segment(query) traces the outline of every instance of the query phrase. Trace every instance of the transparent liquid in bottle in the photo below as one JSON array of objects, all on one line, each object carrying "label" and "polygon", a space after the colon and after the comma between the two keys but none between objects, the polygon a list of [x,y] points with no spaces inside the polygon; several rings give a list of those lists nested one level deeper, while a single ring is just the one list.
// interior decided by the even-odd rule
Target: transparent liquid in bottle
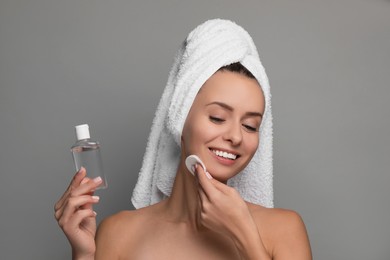
[{"label": "transparent liquid in bottle", "polygon": [[107,188],[107,183],[103,169],[102,157],[100,150],[100,143],[92,141],[88,138],[85,139],[79,140],[72,146],[71,150],[73,157],[76,171],[79,171],[81,167],[85,168],[87,173],[87,177],[92,179],[100,176],[103,182],[97,189],[102,189]]}]

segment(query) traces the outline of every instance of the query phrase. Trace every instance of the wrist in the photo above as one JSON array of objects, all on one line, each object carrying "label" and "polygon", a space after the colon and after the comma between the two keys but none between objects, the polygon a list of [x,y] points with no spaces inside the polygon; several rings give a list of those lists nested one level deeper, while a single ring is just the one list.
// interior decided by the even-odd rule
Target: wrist
[{"label": "wrist", "polygon": [[232,234],[232,239],[242,259],[249,260],[271,260],[271,258],[267,252],[265,248],[260,235],[257,228],[256,224],[250,221],[245,223],[247,224],[242,226],[237,231]]},{"label": "wrist", "polygon": [[77,254],[76,252],[72,251],[72,260],[94,260],[95,256],[95,254],[94,253],[90,254]]},{"label": "wrist", "polygon": [[94,256],[81,256],[79,257],[72,257],[72,260],[94,260]]}]

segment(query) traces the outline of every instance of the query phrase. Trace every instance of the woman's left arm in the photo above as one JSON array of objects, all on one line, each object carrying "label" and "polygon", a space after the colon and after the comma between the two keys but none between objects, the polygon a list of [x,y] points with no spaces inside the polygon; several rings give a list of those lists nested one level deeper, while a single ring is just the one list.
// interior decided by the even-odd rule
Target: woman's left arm
[{"label": "woman's left arm", "polygon": [[197,167],[197,178],[199,185],[198,191],[201,200],[202,208],[200,217],[202,224],[210,229],[224,234],[232,238],[240,254],[243,259],[252,260],[273,259],[277,260],[290,259],[308,260],[312,259],[310,247],[305,227],[302,220],[298,214],[292,211],[280,210],[276,212],[278,220],[272,225],[276,225],[274,230],[278,233],[275,243],[272,249],[272,256],[266,249],[258,229],[258,225],[259,217],[253,216],[245,202],[234,188],[228,186],[214,179],[207,178],[205,173],[201,167]]},{"label": "woman's left arm", "polygon": [[249,260],[265,260],[272,259],[267,252],[265,248],[255,222],[245,202],[236,190],[214,179],[207,177],[202,167],[196,167],[197,173],[197,179],[199,184],[198,191],[201,202],[201,207],[200,218],[204,226],[212,230],[231,237],[235,244],[242,258]]}]

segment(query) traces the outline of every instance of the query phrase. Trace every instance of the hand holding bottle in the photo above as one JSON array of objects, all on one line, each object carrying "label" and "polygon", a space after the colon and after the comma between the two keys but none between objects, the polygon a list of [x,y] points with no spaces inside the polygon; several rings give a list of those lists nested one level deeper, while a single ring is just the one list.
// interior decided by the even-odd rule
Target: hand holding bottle
[{"label": "hand holding bottle", "polygon": [[98,177],[92,180],[86,177],[86,172],[85,168],[81,168],[74,176],[69,186],[65,192],[55,205],[55,217],[59,225],[65,234],[71,245],[72,251],[73,259],[85,259],[87,258],[94,259],[95,250],[96,250],[95,244],[96,222],[96,213],[91,206],[99,201],[99,197],[92,195],[98,186],[102,184],[102,179]]}]

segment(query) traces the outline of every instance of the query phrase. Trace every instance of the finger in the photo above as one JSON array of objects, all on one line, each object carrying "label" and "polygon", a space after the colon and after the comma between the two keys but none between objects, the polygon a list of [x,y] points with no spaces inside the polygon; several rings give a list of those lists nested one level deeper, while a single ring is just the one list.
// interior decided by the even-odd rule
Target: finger
[{"label": "finger", "polygon": [[[93,204],[91,203],[87,203],[81,206],[80,205],[80,209],[93,209]],[[93,197],[96,197],[92,195],[95,193],[92,192],[87,194]]]},{"label": "finger", "polygon": [[209,180],[214,186],[216,188],[221,191],[225,193],[229,192],[230,187],[224,183],[223,183],[212,177],[210,173],[206,171],[206,173],[202,167],[198,167],[202,169],[206,176]]},{"label": "finger", "polygon": [[[80,185],[82,185],[88,183],[90,181],[91,181],[93,180],[87,177],[86,177],[81,181]],[[91,190],[91,191],[86,193],[86,195],[93,195],[95,191],[96,190]]]},{"label": "finger", "polygon": [[[197,203],[199,205],[197,205],[200,210],[196,211],[199,213],[199,218],[200,216],[200,214],[203,209],[203,202],[205,199],[208,199],[204,192],[198,180],[197,174],[195,172],[195,182],[197,193],[197,198],[198,196]],[[200,194],[203,193],[202,195]],[[204,197],[206,196],[206,198]]]},{"label": "finger", "polygon": [[102,179],[101,177],[97,177],[81,185],[75,189],[71,191],[69,195],[72,197],[76,197],[81,195],[90,194],[94,192],[102,183]]},{"label": "finger", "polygon": [[82,207],[86,204],[91,204],[89,205],[95,204],[99,202],[99,197],[97,196],[93,196],[86,195],[77,197],[74,198],[70,198],[67,202],[65,206],[56,212],[56,216],[57,220],[62,219],[66,221],[71,218],[74,213],[80,210],[84,210]]},{"label": "finger", "polygon": [[214,186],[215,188],[224,193],[228,193],[231,188],[227,185],[221,182],[216,179],[212,178],[214,179],[211,179],[210,181]]},{"label": "finger", "polygon": [[[93,204],[89,203],[87,203],[85,204],[79,207],[82,209],[93,209]],[[93,196],[94,194],[94,190],[85,194],[88,195]],[[83,181],[87,179],[87,181],[91,181],[92,180],[86,177]]]},{"label": "finger", "polygon": [[79,230],[80,226],[80,223],[87,218],[94,217],[96,217],[97,213],[95,211],[88,209],[83,209],[85,210],[80,210],[76,213],[74,215],[67,223],[66,227],[67,231],[74,230]]},{"label": "finger", "polygon": [[76,188],[72,188],[64,194],[63,198],[55,205],[55,211],[57,211],[62,208],[63,208],[65,203],[69,200],[69,198],[77,197],[83,195],[93,195],[93,193],[96,189],[102,182],[102,180],[99,176],[91,181],[87,181],[90,179],[86,177],[80,181],[80,185]]},{"label": "finger", "polygon": [[80,183],[80,185],[82,185],[90,181],[91,179],[88,177],[84,177]]},{"label": "finger", "polygon": [[77,188],[85,177],[86,177],[86,169],[83,167],[80,168],[80,169],[75,175],[69,186],[75,188]]},{"label": "finger", "polygon": [[99,198],[100,197],[96,196],[85,195],[85,196],[73,198],[70,198],[65,205],[56,211],[54,215],[58,222],[61,218],[66,217],[68,217],[79,209],[83,209],[84,205],[91,205],[89,208],[92,208],[92,203],[93,204],[97,204],[95,203],[99,202]]},{"label": "finger", "polygon": [[212,183],[211,183],[209,178],[207,177],[205,172],[203,168],[197,164],[195,165],[195,169],[199,183],[201,187],[204,191],[206,194],[209,198],[216,189]]},{"label": "finger", "polygon": [[86,175],[86,171],[84,167],[81,167],[79,171],[74,175],[68,187],[64,193],[55,205],[54,210],[56,211],[63,206],[63,204],[71,191],[79,186],[82,181]]},{"label": "finger", "polygon": [[204,220],[204,213],[205,215],[208,207],[205,205],[209,205],[210,203],[209,199],[206,194],[200,186],[199,184],[198,191],[198,195],[199,199],[198,200],[198,204],[199,210],[197,210],[198,216],[198,223],[203,226],[205,225]]},{"label": "finger", "polygon": [[207,195],[201,187],[199,187],[198,190],[198,195],[200,199],[201,203],[201,206],[203,210],[204,203],[206,203],[210,201],[208,196]]}]

